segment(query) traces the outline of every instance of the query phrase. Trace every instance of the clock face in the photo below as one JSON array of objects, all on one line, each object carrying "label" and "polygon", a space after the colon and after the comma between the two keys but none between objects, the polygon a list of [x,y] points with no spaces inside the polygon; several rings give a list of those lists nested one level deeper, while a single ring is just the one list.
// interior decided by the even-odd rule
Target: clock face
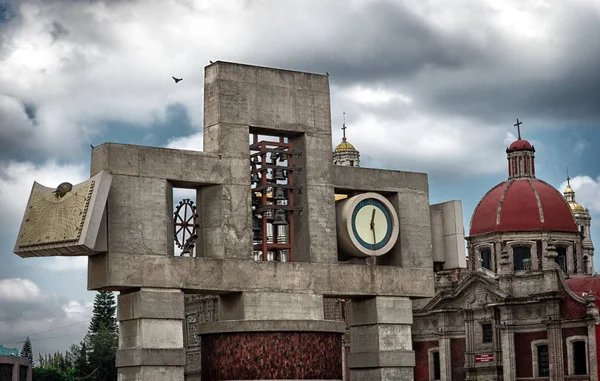
[{"label": "clock face", "polygon": [[353,210],[351,223],[354,235],[360,245],[369,250],[378,250],[384,247],[390,240],[392,236],[392,230],[393,222],[391,214],[385,205],[379,200],[372,198],[368,198],[359,202]]}]

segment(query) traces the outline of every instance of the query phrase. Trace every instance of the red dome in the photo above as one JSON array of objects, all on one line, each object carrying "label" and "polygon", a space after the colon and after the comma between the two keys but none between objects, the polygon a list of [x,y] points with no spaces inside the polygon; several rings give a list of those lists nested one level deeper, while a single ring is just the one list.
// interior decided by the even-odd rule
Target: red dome
[{"label": "red dome", "polygon": [[470,236],[493,232],[542,231],[546,230],[553,231],[578,232],[573,215],[564,197],[553,187],[542,180],[534,179],[518,179],[500,183],[491,190],[481,199],[474,212],[471,222]]},{"label": "red dome", "polygon": [[511,151],[528,150],[532,150],[533,148],[531,144],[526,140],[518,139],[520,140],[517,140],[511,144],[508,150]]}]

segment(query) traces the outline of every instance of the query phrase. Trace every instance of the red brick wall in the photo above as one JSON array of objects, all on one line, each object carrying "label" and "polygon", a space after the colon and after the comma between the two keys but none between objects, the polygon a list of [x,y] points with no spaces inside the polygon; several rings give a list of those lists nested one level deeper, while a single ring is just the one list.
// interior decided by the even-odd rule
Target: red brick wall
[{"label": "red brick wall", "polygon": [[341,335],[333,333],[309,332],[258,332],[254,333],[235,333],[207,335],[202,337],[201,346],[201,371],[203,380],[256,380],[279,379],[315,379],[326,380],[342,378],[342,358]]},{"label": "red brick wall", "polygon": [[450,343],[451,347],[452,378],[452,381],[464,381],[466,376],[466,371],[464,367],[465,363],[466,344],[466,340],[463,338],[459,339],[451,339]]},{"label": "red brick wall", "polygon": [[533,360],[531,350],[531,342],[537,340],[547,339],[547,331],[541,331],[539,332],[515,333],[514,344],[515,342],[516,378],[529,378],[533,377],[532,366]]},{"label": "red brick wall", "polygon": [[433,348],[438,347],[439,343],[438,341],[428,341],[424,342],[413,342],[413,349],[415,353],[415,358],[414,381],[429,381],[429,362],[428,353],[429,349]]},{"label": "red brick wall", "polygon": [[560,302],[560,314],[563,319],[575,319],[587,316],[586,315],[586,306],[575,301],[568,295],[567,295],[565,299]]}]

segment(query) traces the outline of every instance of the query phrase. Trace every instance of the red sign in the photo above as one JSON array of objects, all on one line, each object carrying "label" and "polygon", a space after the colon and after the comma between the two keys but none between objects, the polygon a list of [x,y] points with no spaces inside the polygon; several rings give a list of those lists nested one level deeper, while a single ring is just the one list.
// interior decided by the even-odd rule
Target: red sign
[{"label": "red sign", "polygon": [[482,354],[478,355],[475,355],[475,362],[490,362],[494,361],[494,354]]}]

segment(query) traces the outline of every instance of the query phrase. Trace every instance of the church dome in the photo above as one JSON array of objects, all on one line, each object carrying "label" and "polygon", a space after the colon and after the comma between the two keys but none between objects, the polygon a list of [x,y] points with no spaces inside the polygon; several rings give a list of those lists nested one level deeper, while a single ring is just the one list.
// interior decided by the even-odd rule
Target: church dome
[{"label": "church dome", "polygon": [[575,191],[574,193],[574,191],[569,184],[566,189],[564,193],[567,200],[567,202],[573,213],[583,213],[585,212],[585,208],[574,200]]},{"label": "church dome", "polygon": [[568,204],[559,191],[544,181],[533,178],[523,178],[505,181],[499,184],[492,189],[481,199],[474,212],[471,222],[470,236],[494,232],[547,231],[579,232]]},{"label": "church dome", "polygon": [[509,152],[525,150],[533,150],[533,145],[532,147],[531,143],[526,140],[520,139],[518,139],[511,144],[508,149]]},{"label": "church dome", "polygon": [[347,141],[344,140],[344,141],[337,145],[334,151],[334,152],[351,151],[356,151],[355,147]]}]

